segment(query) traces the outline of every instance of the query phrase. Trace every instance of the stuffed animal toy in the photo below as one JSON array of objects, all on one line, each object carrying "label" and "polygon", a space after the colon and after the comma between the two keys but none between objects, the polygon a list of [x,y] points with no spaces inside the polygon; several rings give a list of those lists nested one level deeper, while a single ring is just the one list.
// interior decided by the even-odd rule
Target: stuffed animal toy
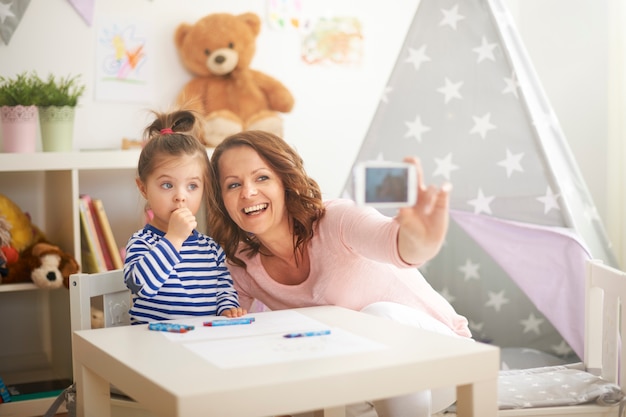
[{"label": "stuffed animal toy", "polygon": [[4,284],[8,283],[31,282],[41,288],[51,289],[69,285],[69,276],[80,271],[79,265],[72,255],[64,252],[57,246],[48,242],[42,231],[32,223],[29,216],[20,209],[18,205],[0,193],[0,282]]},{"label": "stuffed animal toy", "polygon": [[[11,237],[9,246],[13,248],[18,254],[29,246],[36,242],[45,240],[44,234],[32,223],[30,218],[26,213],[21,210],[19,206],[10,199],[4,195],[0,193],[0,217],[4,218],[10,229],[9,232]],[[6,225],[3,229],[6,229]]]},{"label": "stuffed animal toy", "polygon": [[62,251],[58,246],[43,242],[39,242],[27,248],[21,252],[18,261],[9,268],[7,276],[3,278],[2,283],[33,282],[37,287],[45,289],[53,289],[63,287],[69,288],[69,276],[80,271],[79,265],[71,255]]},{"label": "stuffed animal toy", "polygon": [[12,226],[4,216],[0,215],[0,283],[3,277],[7,276],[8,272],[8,268],[18,260],[19,256],[18,252],[11,245],[11,236],[10,231]]},{"label": "stuffed animal toy", "polygon": [[290,112],[294,104],[293,96],[287,88],[278,80],[262,72],[249,68],[256,49],[256,39],[261,27],[261,21],[258,15],[249,12],[237,15],[225,13],[218,13],[205,16],[192,25],[183,23],[179,25],[175,33],[175,43],[182,63],[193,76],[180,93],[177,100],[178,106],[197,111],[204,119],[204,137],[200,138],[206,146],[216,146],[228,135],[244,130],[264,130],[283,136],[283,123],[279,113]]}]

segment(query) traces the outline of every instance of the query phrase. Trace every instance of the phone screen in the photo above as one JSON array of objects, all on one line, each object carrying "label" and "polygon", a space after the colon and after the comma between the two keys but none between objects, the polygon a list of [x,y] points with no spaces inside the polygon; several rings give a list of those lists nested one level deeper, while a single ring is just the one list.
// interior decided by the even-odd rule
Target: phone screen
[{"label": "phone screen", "polygon": [[408,194],[409,170],[403,167],[367,167],[365,170],[365,204],[388,203],[403,203],[407,202],[409,198]]}]

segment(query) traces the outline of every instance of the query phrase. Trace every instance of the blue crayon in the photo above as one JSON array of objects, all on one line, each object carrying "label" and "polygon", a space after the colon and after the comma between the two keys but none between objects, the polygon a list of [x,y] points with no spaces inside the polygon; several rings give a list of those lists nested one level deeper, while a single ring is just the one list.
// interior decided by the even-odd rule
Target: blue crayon
[{"label": "blue crayon", "polygon": [[194,330],[195,327],[193,325],[189,325],[170,323],[163,323],[158,322],[154,323],[149,323],[148,328],[149,330],[160,331],[179,333],[186,333],[187,331]]},{"label": "blue crayon", "polygon": [[283,337],[288,338],[310,337],[315,336],[319,336],[328,335],[332,332],[329,330],[321,330],[319,331],[313,331],[297,333],[291,333],[283,335]]},{"label": "blue crayon", "polygon": [[255,321],[255,317],[241,317],[243,318],[225,319],[220,319],[207,322],[204,322],[203,325],[209,327],[235,325],[250,324]]}]

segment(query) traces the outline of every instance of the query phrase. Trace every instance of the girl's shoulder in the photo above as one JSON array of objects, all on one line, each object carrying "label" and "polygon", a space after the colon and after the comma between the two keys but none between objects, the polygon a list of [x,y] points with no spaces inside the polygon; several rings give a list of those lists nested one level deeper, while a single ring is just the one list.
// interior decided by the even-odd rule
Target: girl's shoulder
[{"label": "girl's shoulder", "polygon": [[143,227],[143,228],[138,230],[131,236],[129,240],[130,242],[137,241],[145,241],[154,242],[160,240],[165,234],[161,231],[148,224]]},{"label": "girl's shoulder", "polygon": [[214,247],[221,248],[221,247],[214,238],[207,234],[200,232],[196,230],[193,237],[197,242],[206,245]]}]

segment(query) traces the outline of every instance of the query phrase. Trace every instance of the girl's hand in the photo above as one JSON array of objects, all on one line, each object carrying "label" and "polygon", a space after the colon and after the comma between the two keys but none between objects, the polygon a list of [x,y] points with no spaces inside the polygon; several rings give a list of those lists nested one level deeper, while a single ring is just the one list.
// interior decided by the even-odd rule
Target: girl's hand
[{"label": "girl's hand", "polygon": [[188,208],[184,207],[177,209],[171,213],[168,225],[168,229],[165,236],[179,251],[182,246],[182,243],[186,240],[197,226],[197,221],[195,217]]},{"label": "girl's hand", "polygon": [[439,252],[447,232],[449,220],[449,193],[452,189],[451,184],[446,183],[440,188],[433,186],[425,186],[423,178],[423,171],[419,159],[415,157],[407,157],[403,161],[415,164],[418,177],[417,201],[414,206],[400,209],[396,218],[400,225],[398,237],[398,248],[400,257],[407,263],[420,265],[431,259]]},{"label": "girl's hand", "polygon": [[247,310],[240,307],[238,308],[232,308],[224,311],[221,315],[230,318],[235,318],[243,316],[247,314]]}]

